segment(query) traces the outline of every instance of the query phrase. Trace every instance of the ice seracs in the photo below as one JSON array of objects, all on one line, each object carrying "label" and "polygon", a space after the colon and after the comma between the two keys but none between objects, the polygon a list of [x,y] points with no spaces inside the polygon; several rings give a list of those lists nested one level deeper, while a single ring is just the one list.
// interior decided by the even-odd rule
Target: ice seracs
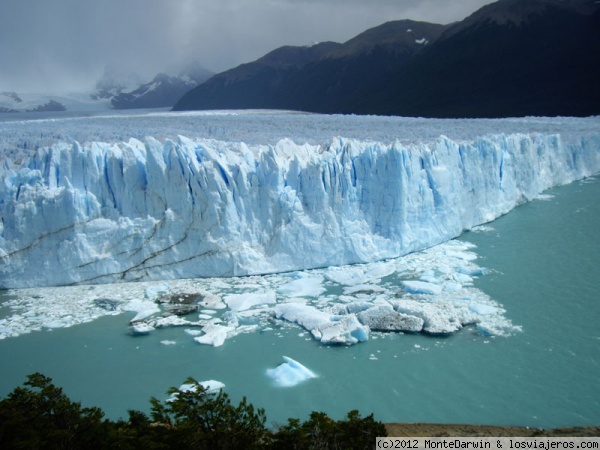
[{"label": "ice seracs", "polygon": [[[176,140],[132,139],[120,142],[56,142],[2,166],[0,190],[0,288],[150,280],[197,277],[262,274],[376,261],[393,258],[438,244],[480,224],[488,222],[555,185],[588,176],[600,170],[600,133],[583,133],[578,141],[563,142],[560,135],[529,134],[476,136],[466,141],[457,141],[443,136],[434,141],[407,144],[336,138],[324,144],[300,144],[286,138],[271,146],[180,137]],[[285,289],[298,291],[299,282],[290,284]],[[306,291],[298,297],[314,296],[316,291]]]}]

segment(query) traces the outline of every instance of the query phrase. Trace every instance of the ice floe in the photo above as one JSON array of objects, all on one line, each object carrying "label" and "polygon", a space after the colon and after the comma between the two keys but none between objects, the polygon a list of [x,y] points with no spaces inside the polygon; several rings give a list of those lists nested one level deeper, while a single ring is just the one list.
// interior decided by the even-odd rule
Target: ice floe
[{"label": "ice floe", "polygon": [[369,329],[358,321],[355,315],[351,314],[343,315],[334,315],[319,310],[312,306],[294,303],[278,304],[274,309],[274,314],[276,318],[296,323],[312,333],[315,338],[325,344],[353,344],[368,340],[369,333]]},{"label": "ice floe", "polygon": [[[225,384],[219,381],[215,380],[207,380],[197,383],[204,389],[206,393],[217,393],[221,390],[225,388]],[[176,400],[180,392],[197,392],[197,385],[189,383],[184,383],[178,388],[178,392],[173,393],[167,400],[167,402],[172,402]]]},{"label": "ice floe", "polygon": [[253,293],[231,294],[224,297],[224,301],[231,310],[236,311],[244,311],[256,306],[276,303],[276,297],[274,292],[268,292],[264,293]]},{"label": "ice floe", "polygon": [[114,285],[57,287],[13,290],[4,292],[4,303],[0,304],[0,339],[17,336],[28,332],[65,327],[90,321],[103,316],[125,314],[124,323],[134,335],[143,336],[167,327],[181,327],[184,338],[206,345],[219,346],[238,334],[272,330],[274,325],[290,327],[299,326],[321,343],[349,345],[367,341],[374,332],[402,332],[438,334],[454,333],[466,327],[483,336],[503,336],[519,330],[506,316],[506,311],[496,302],[473,285],[474,279],[487,273],[486,269],[478,265],[474,246],[466,242],[455,240],[399,258],[381,262],[271,275],[234,278],[211,278],[162,282],[123,283]]}]

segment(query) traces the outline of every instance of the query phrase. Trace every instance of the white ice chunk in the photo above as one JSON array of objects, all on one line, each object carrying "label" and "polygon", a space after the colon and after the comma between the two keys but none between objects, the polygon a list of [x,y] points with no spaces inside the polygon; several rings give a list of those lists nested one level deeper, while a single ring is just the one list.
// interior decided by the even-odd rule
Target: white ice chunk
[{"label": "white ice chunk", "polygon": [[[208,380],[197,383],[204,388],[206,393],[216,393],[224,388],[225,388],[225,384],[219,381],[213,380]],[[179,392],[196,392],[198,387],[194,384],[184,383],[178,388]],[[165,401],[172,402],[177,398],[178,394],[179,393],[175,392]]]},{"label": "white ice chunk", "polygon": [[189,335],[192,336],[199,336],[203,334],[202,330],[200,329],[185,329],[184,332]]},{"label": "white ice chunk", "polygon": [[278,292],[283,295],[290,297],[317,297],[327,290],[323,287],[324,278],[321,276],[302,276],[299,278],[289,282],[278,288]]},{"label": "white ice chunk", "polygon": [[155,314],[160,312],[160,307],[153,301],[137,299],[130,301],[124,305],[124,309],[128,311],[134,311],[138,313],[131,319],[132,323],[140,321],[145,319]]},{"label": "white ice chunk", "polygon": [[[220,297],[211,293],[207,292],[201,292],[202,299],[199,303],[202,307],[212,309],[223,309],[227,307]],[[218,286],[223,285],[228,288],[231,286],[223,283],[212,282],[213,288],[216,284]]]},{"label": "white ice chunk", "polygon": [[348,286],[343,288],[344,295],[367,294],[372,294],[376,293],[385,292],[386,290],[379,286],[371,284],[357,284],[359,285]]},{"label": "white ice chunk", "polygon": [[169,292],[170,288],[168,284],[162,283],[161,284],[150,286],[145,290],[145,298],[151,300],[155,300]]},{"label": "white ice chunk", "polygon": [[312,333],[315,338],[325,344],[344,344],[349,345],[368,340],[369,333],[369,329],[358,321],[355,315],[351,314],[338,316],[325,313],[311,306],[294,303],[278,304],[274,309],[274,314],[276,318],[285,320],[296,323],[300,325]]},{"label": "white ice chunk", "polygon": [[403,281],[402,283],[406,291],[410,293],[417,294],[424,294],[433,295],[440,294],[443,288],[437,284],[435,284],[428,282],[413,280],[409,281]]},{"label": "white ice chunk", "polygon": [[288,357],[282,356],[285,362],[273,369],[268,369],[266,372],[269,377],[274,380],[277,385],[281,387],[291,387],[312,378],[317,378],[316,374],[298,362]]},{"label": "white ice chunk", "polygon": [[457,271],[461,273],[472,277],[472,276],[476,276],[485,275],[489,271],[485,268],[474,265],[462,265],[457,267]]},{"label": "white ice chunk", "polygon": [[211,345],[215,347],[221,346],[228,337],[228,333],[232,332],[236,328],[214,324],[208,324],[203,329],[204,334],[193,339],[200,344]]},{"label": "white ice chunk", "polygon": [[148,324],[144,323],[139,323],[131,326],[130,329],[133,335],[145,335],[155,330],[156,329],[152,326]]},{"label": "white ice chunk", "polygon": [[462,289],[462,285],[460,283],[452,282],[448,282],[443,285],[443,290],[447,292],[457,292],[461,290]]},{"label": "white ice chunk", "polygon": [[422,330],[424,325],[424,320],[420,317],[400,313],[394,310],[391,305],[378,305],[370,308],[357,314],[358,320],[372,330],[377,331],[397,331],[418,332]]},{"label": "white ice chunk", "polygon": [[171,315],[166,317],[162,317],[153,321],[154,326],[157,328],[165,328],[179,326],[189,326],[193,323],[185,319],[175,315]]},{"label": "white ice chunk", "polygon": [[225,384],[219,381],[215,380],[204,380],[206,381],[202,381],[199,383],[208,393],[217,392],[225,388]]},{"label": "white ice chunk", "polygon": [[495,314],[498,312],[498,308],[494,306],[489,305],[485,304],[473,304],[469,306],[469,309],[476,314],[481,315],[490,315]]},{"label": "white ice chunk", "polygon": [[401,300],[392,302],[396,311],[412,316],[420,317],[424,321],[423,330],[429,333],[436,334],[446,334],[455,332],[462,328],[464,324],[473,323],[477,320],[472,313],[466,320],[464,317],[466,311],[464,311],[449,302],[444,302],[428,303],[411,300]]},{"label": "white ice chunk", "polygon": [[233,294],[227,295],[223,298],[225,302],[231,310],[238,311],[242,311],[247,310],[256,306],[276,303],[276,296],[274,292],[267,292],[263,293],[253,293]]}]

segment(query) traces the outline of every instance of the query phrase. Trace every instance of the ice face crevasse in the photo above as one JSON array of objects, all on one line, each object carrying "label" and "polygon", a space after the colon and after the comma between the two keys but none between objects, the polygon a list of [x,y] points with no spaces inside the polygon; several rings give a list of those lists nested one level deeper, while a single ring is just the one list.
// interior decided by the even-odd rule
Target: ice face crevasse
[{"label": "ice face crevasse", "polygon": [[178,141],[132,140],[118,144],[94,142],[83,145],[60,143],[41,149],[18,166],[3,166],[0,190],[0,288],[212,276],[258,274],[372,261],[395,257],[443,242],[478,224],[488,222],[555,185],[566,183],[600,172],[600,135],[585,135],[575,144],[564,144],[559,135],[513,134],[484,137],[461,143],[442,137],[429,144],[390,144],[335,139],[328,145],[298,145],[286,139],[273,146],[258,146],[179,137]]}]

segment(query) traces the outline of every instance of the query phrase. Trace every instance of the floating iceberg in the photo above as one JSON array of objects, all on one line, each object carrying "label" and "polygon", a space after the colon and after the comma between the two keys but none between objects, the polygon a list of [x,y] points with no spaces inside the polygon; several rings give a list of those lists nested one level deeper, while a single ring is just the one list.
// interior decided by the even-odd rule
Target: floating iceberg
[{"label": "floating iceberg", "polygon": [[402,283],[406,291],[411,293],[422,294],[429,294],[431,295],[440,294],[442,289],[439,285],[429,282],[408,280],[410,281],[403,281]]},{"label": "floating iceberg", "polygon": [[233,294],[228,295],[224,297],[224,301],[232,311],[244,311],[249,309],[258,305],[276,304],[276,297],[274,292],[267,292],[265,293],[255,293]]},{"label": "floating iceberg", "polygon": [[317,375],[307,368],[298,362],[288,357],[283,356],[284,362],[276,368],[267,370],[267,376],[274,380],[277,385],[281,387],[291,387],[312,378],[317,378]]},{"label": "floating iceberg", "polygon": [[[219,381],[215,380],[208,380],[197,383],[204,389],[206,393],[217,393],[225,388],[225,384]],[[196,392],[198,387],[194,384],[185,383],[181,385],[178,389],[179,392]],[[176,400],[179,393],[175,392],[165,401],[172,402]]]},{"label": "floating iceberg", "polygon": [[369,328],[360,323],[354,314],[343,315],[333,315],[319,310],[314,307],[306,305],[294,303],[277,304],[273,310],[276,318],[296,323],[312,333],[314,338],[325,344],[345,344],[349,345],[368,340],[369,332]]},{"label": "floating iceberg", "polygon": [[203,328],[204,335],[200,336],[194,338],[195,341],[201,344],[211,345],[215,347],[221,346],[227,338],[229,333],[233,332],[236,328],[232,327],[215,324],[209,324]]}]

